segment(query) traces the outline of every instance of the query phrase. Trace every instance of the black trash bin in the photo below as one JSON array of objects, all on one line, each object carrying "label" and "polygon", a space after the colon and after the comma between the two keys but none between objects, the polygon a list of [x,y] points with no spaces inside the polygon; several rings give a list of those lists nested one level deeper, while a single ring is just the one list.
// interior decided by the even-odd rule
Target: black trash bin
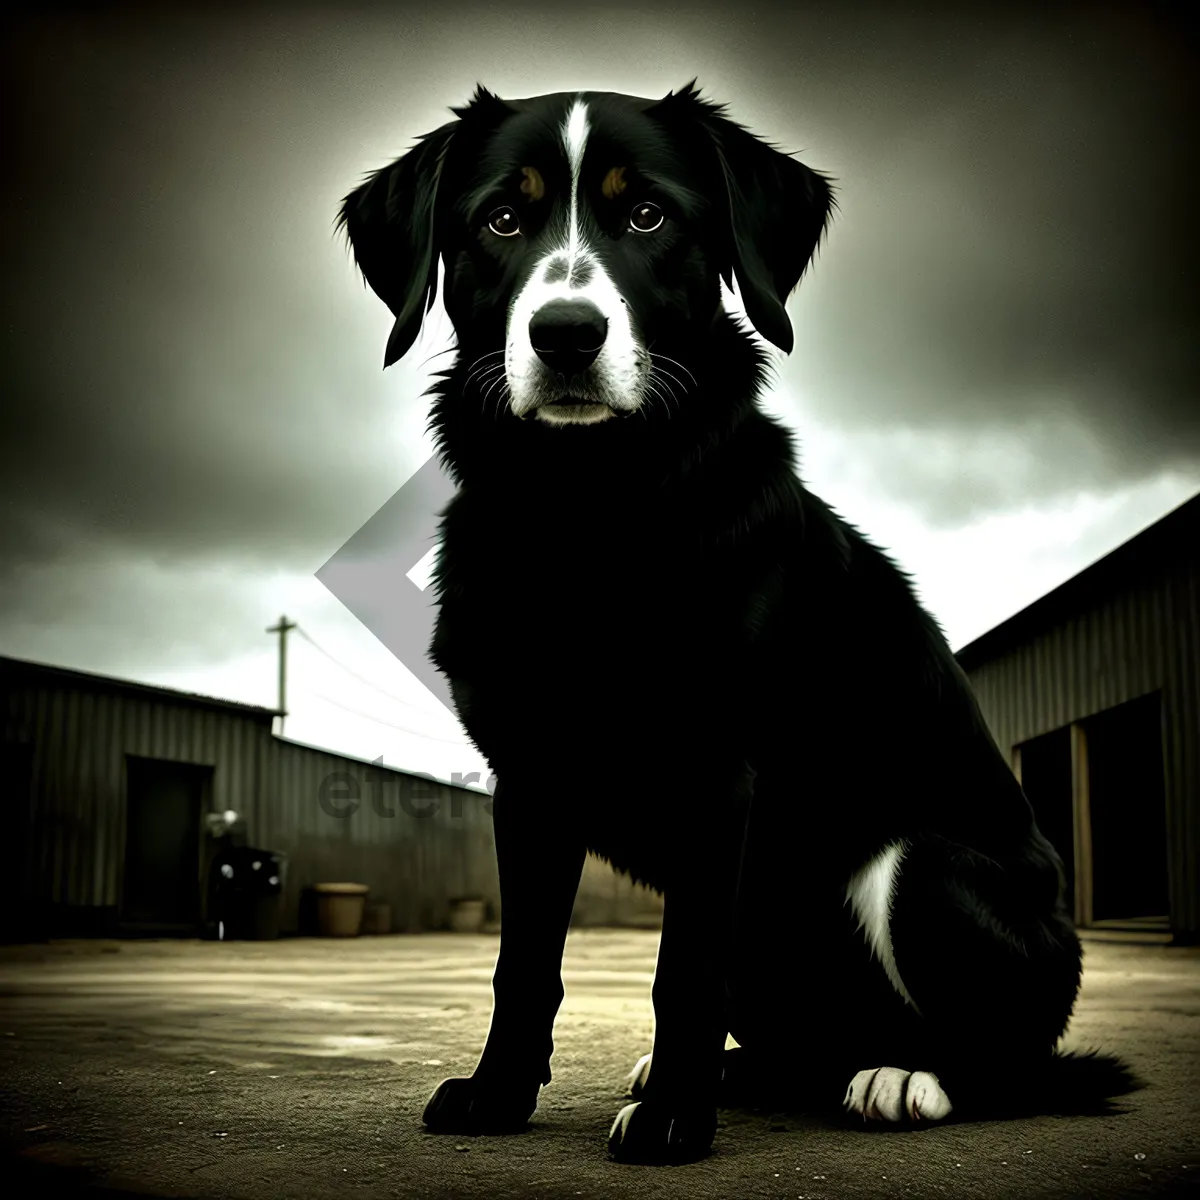
[{"label": "black trash bin", "polygon": [[268,940],[279,937],[281,898],[285,865],[284,856],[254,847],[225,846],[215,856],[211,866],[209,919],[210,935],[220,940]]}]

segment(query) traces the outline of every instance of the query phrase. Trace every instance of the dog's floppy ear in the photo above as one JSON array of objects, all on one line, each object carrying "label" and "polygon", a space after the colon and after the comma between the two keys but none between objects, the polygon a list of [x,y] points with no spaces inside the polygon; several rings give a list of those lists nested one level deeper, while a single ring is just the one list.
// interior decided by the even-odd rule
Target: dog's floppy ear
[{"label": "dog's floppy ear", "polygon": [[720,271],[727,286],[732,287],[731,271],[735,272],[748,317],[760,334],[788,354],[795,342],[784,304],[814,256],[835,205],[830,179],[770,145],[723,115],[726,107],[701,98],[694,80],[679,92],[671,93],[650,111],[652,115],[672,124],[691,121],[703,131],[702,142],[712,145],[718,178],[714,188],[728,206],[724,232],[727,239]]},{"label": "dog's floppy ear", "polygon": [[441,216],[443,204],[438,201],[451,153],[464,138],[497,121],[512,110],[506,103],[479,85],[467,106],[451,109],[457,118],[420,138],[417,145],[392,164],[371,174],[357,189],[345,197],[335,224],[345,233],[363,277],[396,317],[386,348],[384,367],[392,365],[409,350],[418,335],[424,316],[433,305],[441,246]]},{"label": "dog's floppy ear", "polygon": [[345,197],[336,222],[346,236],[363,277],[396,318],[385,352],[385,369],[405,354],[417,338],[424,315],[432,305],[437,281],[436,210],[438,188],[446,155],[459,126],[457,119],[422,137],[416,146],[392,164],[373,173],[357,189]]}]

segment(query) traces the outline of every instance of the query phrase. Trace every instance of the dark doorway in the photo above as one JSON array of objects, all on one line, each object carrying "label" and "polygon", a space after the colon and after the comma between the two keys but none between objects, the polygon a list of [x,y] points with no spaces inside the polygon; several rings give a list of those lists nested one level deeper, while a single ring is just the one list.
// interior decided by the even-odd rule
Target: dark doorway
[{"label": "dark doorway", "polygon": [[1069,912],[1074,912],[1074,817],[1070,727],[1064,727],[1020,744],[1020,755],[1022,787],[1032,806],[1039,829],[1061,855],[1066,873],[1066,904]]},{"label": "dark doorway", "polygon": [[125,855],[121,923],[126,932],[165,933],[194,933],[201,920],[200,856],[201,852],[201,821],[211,783],[212,767],[128,756],[127,761],[127,802]]},{"label": "dark doorway", "polygon": [[1158,693],[1114,707],[1085,721],[1088,750],[1091,832],[1093,856],[1093,919],[1097,921],[1162,918],[1168,915],[1167,860],[1161,705]]}]

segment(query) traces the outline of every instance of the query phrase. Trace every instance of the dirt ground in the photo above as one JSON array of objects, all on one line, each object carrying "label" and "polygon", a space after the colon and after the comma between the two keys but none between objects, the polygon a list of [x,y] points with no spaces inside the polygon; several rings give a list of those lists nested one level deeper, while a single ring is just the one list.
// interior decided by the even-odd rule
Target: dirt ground
[{"label": "dirt ground", "polygon": [[1200,1194],[1200,949],[1087,943],[1085,983],[1068,1043],[1123,1053],[1151,1084],[1110,1117],[1026,1119],[872,1134],[789,1113],[724,1111],[715,1154],[701,1164],[672,1168],[620,1166],[606,1159],[606,1133],[624,1093],[623,1076],[652,1040],[650,988],[658,934],[635,930],[578,930],[570,937],[565,968],[567,996],[556,1031],[555,1082],[545,1091],[532,1130],[516,1137],[461,1139],[424,1134],[418,1118],[430,1090],[445,1075],[470,1072],[487,1030],[495,937],[452,934],[270,943],[84,942],[0,948],[0,1069],[7,1194],[124,1194],[253,1200],[281,1197],[781,1197],[1112,1197]]}]

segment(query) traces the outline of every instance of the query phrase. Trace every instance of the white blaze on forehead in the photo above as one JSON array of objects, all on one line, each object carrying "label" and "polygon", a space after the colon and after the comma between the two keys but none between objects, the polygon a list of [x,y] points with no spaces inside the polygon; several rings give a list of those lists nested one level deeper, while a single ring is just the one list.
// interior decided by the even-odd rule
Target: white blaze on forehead
[{"label": "white blaze on forehead", "polygon": [[567,252],[572,265],[580,245],[578,213],[578,188],[584,154],[590,129],[587,106],[580,100],[576,100],[562,128],[562,138],[570,166],[571,176],[569,207],[569,227]]}]

